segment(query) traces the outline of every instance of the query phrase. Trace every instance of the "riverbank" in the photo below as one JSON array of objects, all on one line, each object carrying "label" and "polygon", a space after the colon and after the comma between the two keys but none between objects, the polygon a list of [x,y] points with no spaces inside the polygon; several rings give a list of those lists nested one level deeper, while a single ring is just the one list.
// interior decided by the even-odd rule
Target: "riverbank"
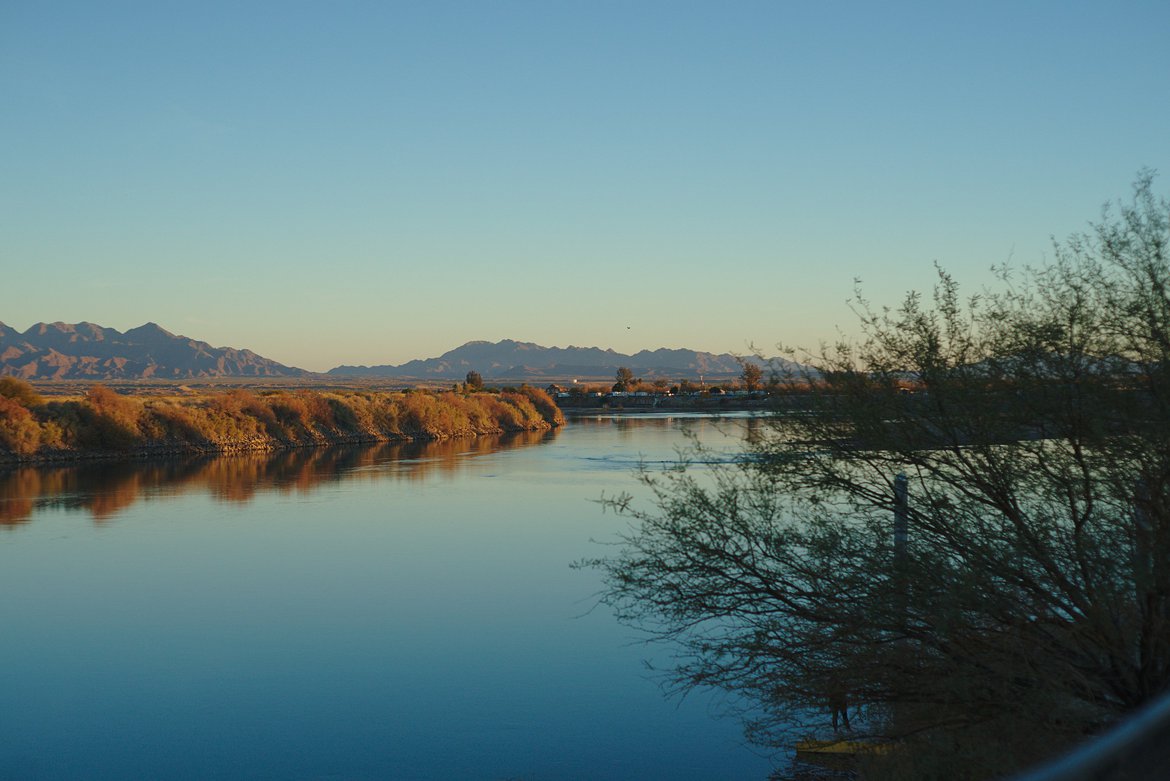
[{"label": "riverbank", "polygon": [[127,397],[98,384],[79,397],[44,401],[29,384],[6,379],[0,391],[0,463],[31,464],[102,458],[146,459],[157,456],[268,451],[331,445],[434,440],[547,429],[564,424],[564,415],[543,390],[525,386],[501,393],[468,393],[413,391],[387,392],[250,391],[239,389],[190,397]]},{"label": "riverbank", "polygon": [[571,395],[557,396],[555,401],[564,413],[569,416],[616,412],[625,413],[691,412],[702,414],[720,414],[734,412],[746,412],[795,411],[809,408],[814,398],[806,392],[787,390],[781,393],[767,394],[744,394],[740,393],[667,395],[663,394],[621,394]]},{"label": "riverbank", "polygon": [[612,413],[626,413],[630,414],[672,412],[689,412],[703,414],[717,414],[733,412],[752,411],[765,412],[778,407],[776,400],[768,398],[751,399],[731,397],[723,398],[718,397],[702,398],[650,397],[645,399],[633,398],[614,400],[587,400],[578,402],[556,399],[564,415],[570,416]]}]

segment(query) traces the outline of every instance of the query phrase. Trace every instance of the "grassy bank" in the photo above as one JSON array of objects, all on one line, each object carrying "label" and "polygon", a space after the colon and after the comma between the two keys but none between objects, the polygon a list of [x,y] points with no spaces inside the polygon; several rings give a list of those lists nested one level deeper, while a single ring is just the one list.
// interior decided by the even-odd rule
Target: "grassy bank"
[{"label": "grassy bank", "polygon": [[558,408],[543,390],[526,386],[498,393],[408,392],[320,392],[305,390],[254,393],[243,389],[190,397],[125,397],[101,385],[91,386],[83,397],[45,401],[27,382],[0,377],[0,461],[29,462],[104,456],[142,456],[154,453],[223,452],[277,449],[339,443],[428,440],[546,429],[565,422]]}]

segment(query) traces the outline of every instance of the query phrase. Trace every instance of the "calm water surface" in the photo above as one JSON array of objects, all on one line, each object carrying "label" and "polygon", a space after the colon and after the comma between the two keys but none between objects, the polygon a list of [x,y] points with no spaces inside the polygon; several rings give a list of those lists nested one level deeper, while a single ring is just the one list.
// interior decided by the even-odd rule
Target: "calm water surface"
[{"label": "calm water surface", "polygon": [[710,694],[668,701],[641,661],[668,662],[669,649],[646,646],[594,603],[598,574],[568,568],[571,562],[603,551],[593,540],[611,539],[626,523],[591,503],[605,491],[638,490],[630,472],[639,460],[669,460],[688,432],[732,452],[744,421],[675,416],[582,419],[549,434],[414,446],[308,450],[278,455],[0,472],[0,779],[62,779],[766,779],[771,762],[744,744],[737,721],[716,716],[725,703]]}]

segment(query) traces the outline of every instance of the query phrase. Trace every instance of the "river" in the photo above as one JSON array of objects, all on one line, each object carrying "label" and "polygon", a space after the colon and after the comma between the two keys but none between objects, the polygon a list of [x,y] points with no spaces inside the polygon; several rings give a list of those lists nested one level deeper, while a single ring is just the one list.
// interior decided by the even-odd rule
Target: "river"
[{"label": "river", "polygon": [[737,720],[719,716],[727,704],[714,692],[667,699],[642,662],[669,663],[669,648],[646,645],[595,603],[599,573],[569,568],[571,562],[600,554],[626,523],[590,501],[619,490],[639,491],[632,473],[638,462],[670,460],[689,432],[716,449],[734,452],[746,419],[675,415],[584,417],[555,432],[415,445],[309,449],[283,453],[129,464],[106,463],[0,472],[0,779],[481,779],[489,780],[641,779],[765,781],[770,759],[745,744]]}]

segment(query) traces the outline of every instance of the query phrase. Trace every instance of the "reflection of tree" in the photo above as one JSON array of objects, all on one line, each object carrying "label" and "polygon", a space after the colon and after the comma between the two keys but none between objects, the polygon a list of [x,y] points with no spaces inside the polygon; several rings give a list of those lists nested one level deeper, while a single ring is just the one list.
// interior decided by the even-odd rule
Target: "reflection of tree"
[{"label": "reflection of tree", "polygon": [[[96,521],[100,522],[116,514],[135,501],[143,489],[142,475],[126,474],[124,470],[112,469],[110,464],[89,464],[87,470],[80,467],[43,469],[18,468],[0,474],[0,522],[10,526],[27,522],[35,508],[87,509]],[[103,485],[100,495],[93,493],[92,486]]]},{"label": "reflection of tree", "polygon": [[746,418],[743,422],[744,430],[744,438],[749,445],[756,445],[761,444],[768,430],[767,419],[763,417],[753,417]]},{"label": "reflection of tree", "polygon": [[271,454],[249,453],[231,456],[179,458],[143,463],[120,461],[85,463],[59,467],[22,467],[0,471],[0,526],[14,527],[30,521],[35,510],[57,508],[86,511],[99,523],[113,518],[147,494],[164,493],[173,495],[191,491],[205,491],[220,501],[246,503],[262,492],[310,493],[324,485],[363,480],[419,480],[458,473],[473,458],[509,448],[535,445],[555,438],[558,429],[426,442],[396,442],[361,446],[315,447],[287,450]]},{"label": "reflection of tree", "polygon": [[650,429],[675,429],[689,436],[703,437],[714,432],[725,434],[729,432],[737,432],[743,426],[758,428],[759,420],[753,416],[739,417],[722,417],[707,415],[672,415],[654,416],[633,414],[635,415],[597,415],[576,417],[572,419],[572,426],[582,428],[606,428],[616,431],[622,439],[626,439],[641,430]]},{"label": "reflection of tree", "polygon": [[34,469],[18,469],[0,479],[0,526],[11,527],[28,522],[33,510],[33,497],[39,495],[39,480]]}]

